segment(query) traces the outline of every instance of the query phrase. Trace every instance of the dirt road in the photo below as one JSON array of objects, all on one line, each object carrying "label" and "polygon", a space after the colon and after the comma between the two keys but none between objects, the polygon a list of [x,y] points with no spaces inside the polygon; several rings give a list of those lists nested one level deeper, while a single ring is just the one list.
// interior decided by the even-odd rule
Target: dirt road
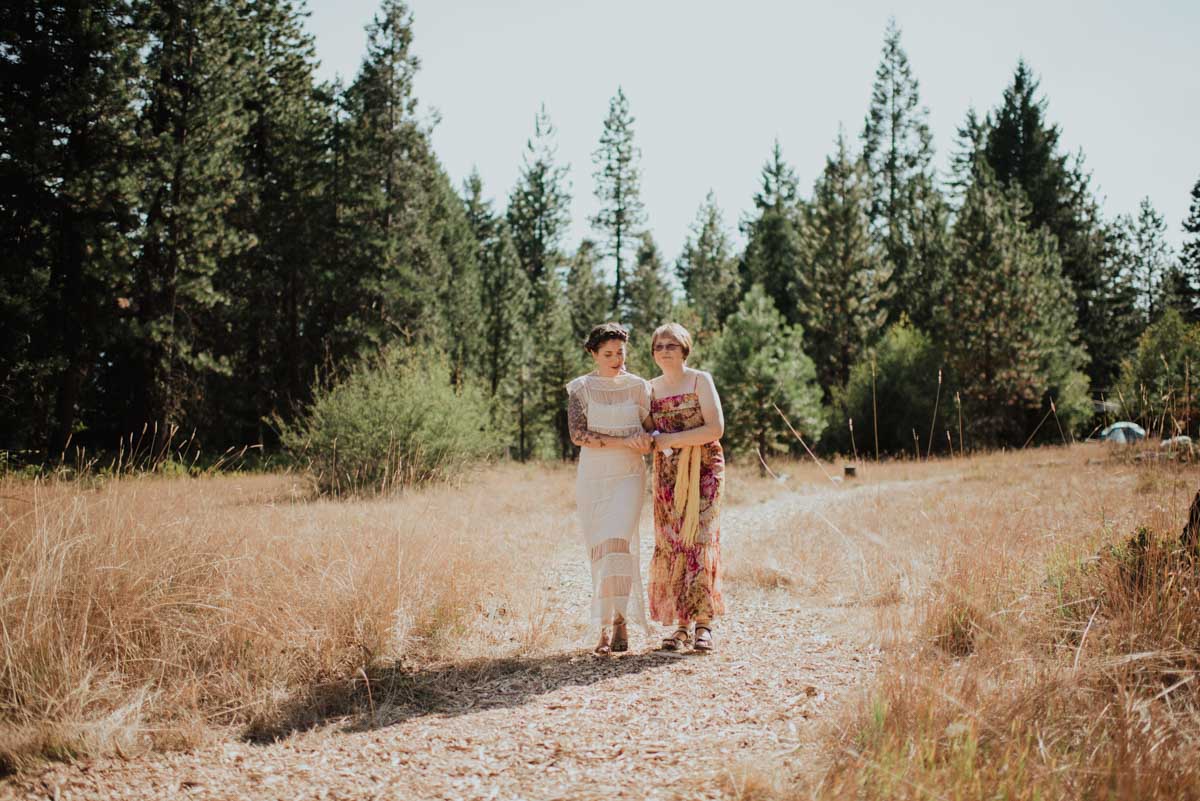
[{"label": "dirt road", "polygon": [[[821,758],[814,737],[839,700],[869,676],[878,657],[867,636],[847,626],[846,615],[796,593],[729,582],[726,587],[729,612],[716,631],[717,650],[712,655],[675,655],[654,651],[659,635],[631,631],[631,653],[604,658],[592,657],[583,638],[546,657],[478,662],[428,671],[417,683],[434,689],[409,706],[379,709],[366,719],[342,720],[265,745],[238,740],[189,752],[54,765],[0,784],[0,797],[75,799],[127,798],[262,799],[456,799],[717,798],[746,765],[769,771],[816,769]],[[813,494],[786,493],[754,506],[730,508],[723,523],[729,548],[735,532],[758,530],[801,509],[852,501],[857,494],[879,488],[830,488]],[[576,548],[564,548],[548,586],[563,614],[577,615],[589,592],[585,563]],[[642,532],[643,564],[648,562],[652,538],[647,527]]]}]

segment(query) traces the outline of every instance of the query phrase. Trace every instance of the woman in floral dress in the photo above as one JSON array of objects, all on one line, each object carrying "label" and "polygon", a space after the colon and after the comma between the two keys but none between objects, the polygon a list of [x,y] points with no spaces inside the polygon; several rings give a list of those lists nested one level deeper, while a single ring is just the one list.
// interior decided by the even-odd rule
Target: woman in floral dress
[{"label": "woman in floral dress", "polygon": [[692,344],[689,332],[673,322],[655,330],[652,342],[654,360],[663,373],[651,381],[651,412],[654,444],[653,487],[655,547],[651,563],[648,595],[651,619],[678,627],[662,644],[663,649],[677,651],[691,645],[698,652],[712,651],[712,619],[725,612],[721,588],[720,543],[720,509],[724,480],[724,456],[719,441],[724,429],[723,410],[710,373],[686,367]]}]

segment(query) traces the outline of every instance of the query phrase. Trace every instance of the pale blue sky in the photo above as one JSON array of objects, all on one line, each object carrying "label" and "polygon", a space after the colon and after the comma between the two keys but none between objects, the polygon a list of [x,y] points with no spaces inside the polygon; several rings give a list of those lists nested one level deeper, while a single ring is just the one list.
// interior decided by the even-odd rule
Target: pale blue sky
[{"label": "pale blue sky", "polygon": [[[996,107],[1021,55],[1040,78],[1050,120],[1060,125],[1065,148],[1084,151],[1107,216],[1134,212],[1145,195],[1166,218],[1169,241],[1177,248],[1191,188],[1200,175],[1200,2],[1185,0],[953,2],[709,2],[705,0],[647,0],[482,2],[465,0],[412,0],[415,52],[422,62],[415,89],[424,114],[436,109],[441,119],[433,135],[434,149],[457,185],[477,165],[487,193],[501,206],[516,180],[538,105],[544,102],[558,131],[560,162],[570,166],[573,198],[570,248],[592,233],[586,218],[595,212],[591,160],[612,95],[622,85],[636,119],[635,135],[642,152],[642,191],[650,229],[672,265],[704,196],[711,187],[737,241],[736,223],[750,208],[760,172],[776,136],[808,195],[841,126],[857,141],[867,107],[887,21],[894,15],[930,118],[940,165],[945,166],[968,106],[984,111]],[[366,50],[364,28],[378,8],[377,0],[309,0],[322,77],[352,79]]]}]

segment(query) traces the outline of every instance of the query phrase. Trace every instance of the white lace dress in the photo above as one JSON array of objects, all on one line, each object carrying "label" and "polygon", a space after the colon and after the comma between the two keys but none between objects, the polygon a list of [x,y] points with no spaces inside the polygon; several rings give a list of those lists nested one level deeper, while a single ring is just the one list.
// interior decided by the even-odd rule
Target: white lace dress
[{"label": "white lace dress", "polygon": [[[623,446],[610,443],[607,447],[582,447],[579,458],[576,488],[577,508],[591,569],[593,592],[590,615],[593,625],[609,625],[617,613],[629,622],[648,627],[639,561],[639,525],[644,496],[645,464],[642,454]],[[648,382],[630,373],[611,378],[589,375],[576,378],[568,384],[569,408],[577,423],[579,412],[585,412],[587,431],[620,437],[642,430],[642,421],[649,413],[651,391]]]}]

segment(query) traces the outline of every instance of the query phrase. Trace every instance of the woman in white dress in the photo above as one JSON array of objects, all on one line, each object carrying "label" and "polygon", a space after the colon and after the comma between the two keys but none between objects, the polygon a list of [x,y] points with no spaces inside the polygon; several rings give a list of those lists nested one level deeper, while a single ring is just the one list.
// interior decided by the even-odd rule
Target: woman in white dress
[{"label": "woman in white dress", "polygon": [[590,617],[601,630],[595,654],[628,650],[627,622],[631,620],[647,628],[640,571],[638,530],[644,495],[645,465],[642,455],[649,452],[652,441],[643,426],[650,413],[650,390],[648,382],[624,370],[628,331],[618,323],[606,323],[593,328],[584,346],[597,366],[593,372],[567,383],[569,428],[573,442],[580,447],[576,489],[577,508],[591,568],[593,590]]}]

